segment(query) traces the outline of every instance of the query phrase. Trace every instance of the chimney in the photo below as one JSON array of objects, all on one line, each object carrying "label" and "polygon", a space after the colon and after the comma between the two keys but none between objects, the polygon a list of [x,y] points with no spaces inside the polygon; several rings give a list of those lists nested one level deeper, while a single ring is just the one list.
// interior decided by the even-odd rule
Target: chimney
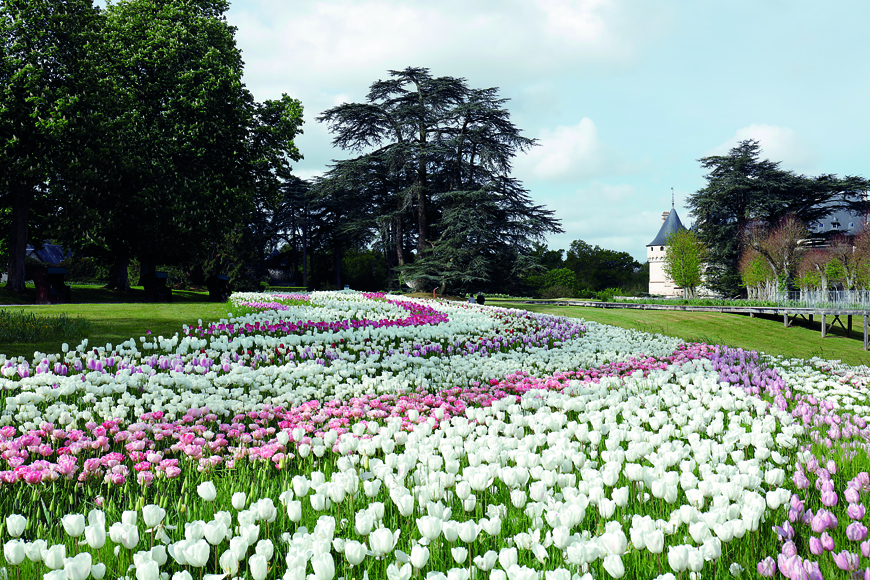
[{"label": "chimney", "polygon": [[669,213],[668,211],[664,211],[662,215],[662,223],[664,223],[667,219],[669,215]]}]

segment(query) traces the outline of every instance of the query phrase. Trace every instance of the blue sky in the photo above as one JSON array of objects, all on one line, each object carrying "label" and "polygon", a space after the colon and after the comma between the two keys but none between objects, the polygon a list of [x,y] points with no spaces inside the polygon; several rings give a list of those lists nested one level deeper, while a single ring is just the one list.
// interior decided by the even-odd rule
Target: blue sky
[{"label": "blue sky", "polygon": [[867,110],[869,45],[865,24],[870,20],[870,3],[865,1],[743,0],[479,0],[414,1],[368,0],[234,0],[226,19],[238,28],[236,39],[245,61],[245,83],[259,101],[286,94],[301,100],[305,110],[304,134],[296,141],[305,158],[293,168],[302,178],[320,174],[331,160],[350,157],[353,153],[333,148],[327,128],[314,118],[339,102],[362,102],[372,81],[388,78],[388,70],[415,66],[428,67],[434,76],[465,77],[472,88],[499,87],[514,121],[526,136],[540,139],[540,146],[516,158],[513,175],[523,181],[535,201],[556,211],[566,233],[548,238],[549,247],[566,249],[576,239],[629,253],[644,262],[647,244],[655,237],[674,188],[677,210],[686,225],[691,221],[684,199],[706,183],[698,158],[723,153],[743,138],[759,139],[765,156],[798,173],[870,176],[870,115]]}]

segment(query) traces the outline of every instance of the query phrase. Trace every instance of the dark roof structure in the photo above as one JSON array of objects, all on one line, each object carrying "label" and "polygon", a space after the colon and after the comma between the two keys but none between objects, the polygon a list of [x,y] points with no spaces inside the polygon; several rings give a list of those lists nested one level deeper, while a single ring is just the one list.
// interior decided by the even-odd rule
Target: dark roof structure
[{"label": "dark roof structure", "polygon": [[672,208],[657,235],[647,246],[663,246],[667,245],[667,240],[670,235],[678,231],[686,229],[681,222],[677,212]]},{"label": "dark roof structure", "polygon": [[72,256],[72,252],[64,250],[62,246],[53,244],[44,243],[42,249],[36,251],[32,245],[26,246],[26,254],[46,264],[55,266],[67,258]]}]

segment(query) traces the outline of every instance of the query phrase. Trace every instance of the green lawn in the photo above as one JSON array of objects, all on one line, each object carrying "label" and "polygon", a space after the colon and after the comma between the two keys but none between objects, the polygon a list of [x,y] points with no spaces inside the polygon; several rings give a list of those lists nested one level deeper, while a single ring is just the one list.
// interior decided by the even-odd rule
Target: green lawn
[{"label": "green lawn", "polygon": [[[199,318],[206,322],[226,317],[233,307],[228,303],[218,303],[183,301],[184,297],[179,295],[179,301],[167,304],[132,303],[120,304],[101,303],[97,304],[78,304],[35,306],[9,306],[9,310],[32,312],[38,315],[53,316],[64,314],[71,317],[82,316],[91,322],[91,330],[88,337],[90,346],[104,346],[108,343],[115,345],[130,339],[143,336],[149,329],[153,335],[171,336],[180,331],[183,324],[196,325]],[[64,341],[29,343],[0,343],[0,352],[8,357],[17,356],[33,357],[34,351],[60,353],[62,342],[68,342],[72,348],[84,337],[70,337]],[[173,300],[177,293],[173,291]]]},{"label": "green lawn", "polygon": [[487,301],[488,304],[581,318],[620,327],[673,336],[689,341],[738,347],[789,357],[806,358],[817,356],[832,360],[840,360],[851,365],[870,365],[870,352],[863,351],[863,317],[854,317],[852,338],[847,338],[844,330],[838,325],[829,331],[826,338],[821,339],[819,316],[815,317],[811,328],[806,320],[795,321],[789,329],[784,328],[781,317],[762,317],[750,318],[746,315],[621,309],[609,309],[521,304],[515,301]]}]

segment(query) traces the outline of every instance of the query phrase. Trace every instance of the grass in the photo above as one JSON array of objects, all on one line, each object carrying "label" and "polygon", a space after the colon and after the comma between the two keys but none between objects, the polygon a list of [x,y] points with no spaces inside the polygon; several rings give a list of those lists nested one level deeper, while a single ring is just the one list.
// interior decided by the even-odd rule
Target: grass
[{"label": "grass", "polygon": [[72,318],[64,314],[53,316],[44,316],[22,311],[0,310],[0,342],[7,342],[11,343],[20,342],[31,343],[47,341],[71,340],[75,337],[84,338],[90,330],[90,322],[79,316]]},{"label": "grass", "polygon": [[505,301],[487,301],[487,303],[537,312],[582,318],[623,328],[677,337],[687,341],[723,345],[764,352],[768,354],[807,359],[816,356],[831,360],[840,360],[847,364],[854,365],[870,364],[870,353],[863,350],[863,340],[862,317],[854,318],[852,338],[847,338],[845,330],[837,326],[829,330],[826,338],[821,338],[819,317],[815,318],[811,328],[804,319],[796,320],[788,329],[784,328],[781,317],[765,316],[748,317],[743,315],[716,313],[605,309],[554,305],[531,305]]},{"label": "grass", "polygon": [[[80,317],[90,323],[90,330],[86,335],[90,346],[104,346],[108,343],[115,345],[132,338],[139,338],[149,329],[154,336],[161,335],[169,337],[181,331],[183,324],[196,325],[198,319],[212,321],[224,318],[233,308],[230,303],[190,302],[172,302],[174,303],[76,304],[41,306],[19,306],[7,307],[2,310],[11,314],[34,313],[40,316],[59,316]],[[0,342],[0,353],[9,357],[16,356],[33,357],[35,351],[46,353],[60,353],[63,341],[75,346],[76,337],[63,339],[53,339],[25,342]]]}]

